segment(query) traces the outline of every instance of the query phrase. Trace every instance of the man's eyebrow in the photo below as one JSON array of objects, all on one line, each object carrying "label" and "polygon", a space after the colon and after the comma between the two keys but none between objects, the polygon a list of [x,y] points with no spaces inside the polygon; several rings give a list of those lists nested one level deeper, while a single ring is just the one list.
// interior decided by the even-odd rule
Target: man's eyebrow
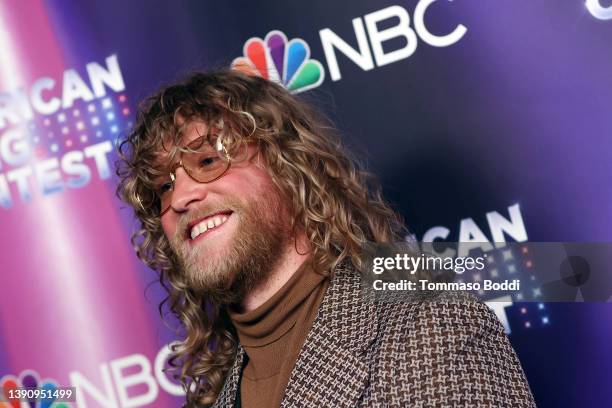
[{"label": "man's eyebrow", "polygon": [[173,140],[167,140],[163,142],[158,142],[156,147],[153,152],[153,166],[157,167],[169,165],[169,157],[172,156],[172,157],[176,156],[176,148],[175,144]]},{"label": "man's eyebrow", "polygon": [[159,152],[154,155],[154,158],[152,162],[152,168],[159,171],[164,171],[170,167],[172,163],[173,162],[169,160],[169,156],[170,156],[168,152],[159,153],[161,152]]}]

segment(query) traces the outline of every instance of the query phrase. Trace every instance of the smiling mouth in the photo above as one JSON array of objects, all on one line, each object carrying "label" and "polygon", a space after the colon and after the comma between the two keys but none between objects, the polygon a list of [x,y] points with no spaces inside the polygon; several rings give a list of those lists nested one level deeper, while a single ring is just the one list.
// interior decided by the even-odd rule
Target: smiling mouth
[{"label": "smiling mouth", "polygon": [[187,231],[189,237],[192,241],[202,234],[218,227],[225,223],[231,215],[233,211],[223,211],[207,216],[202,219],[197,221],[189,226]]}]

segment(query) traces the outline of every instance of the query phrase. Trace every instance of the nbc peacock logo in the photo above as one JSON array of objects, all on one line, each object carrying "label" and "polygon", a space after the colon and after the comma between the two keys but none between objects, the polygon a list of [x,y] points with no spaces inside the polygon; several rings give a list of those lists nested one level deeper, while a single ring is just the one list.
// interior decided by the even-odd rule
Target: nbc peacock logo
[{"label": "nbc peacock logo", "polygon": [[72,406],[68,403],[62,402],[55,402],[55,398],[41,399],[31,399],[27,400],[15,398],[15,392],[19,389],[36,389],[45,390],[47,395],[53,395],[58,388],[57,382],[51,379],[46,379],[41,381],[40,377],[37,372],[30,370],[25,370],[17,377],[10,375],[6,375],[0,379],[0,390],[1,394],[0,401],[0,408],[68,408]]},{"label": "nbc peacock logo", "polygon": [[288,41],[287,37],[282,31],[274,30],[266,35],[264,39],[253,37],[247,40],[243,49],[244,56],[236,58],[231,64],[233,68],[251,75],[256,75],[281,84],[290,91],[296,93],[312,89],[319,86],[325,78],[325,72],[322,64],[318,61],[310,58],[310,47],[305,41],[299,38],[295,38]]}]

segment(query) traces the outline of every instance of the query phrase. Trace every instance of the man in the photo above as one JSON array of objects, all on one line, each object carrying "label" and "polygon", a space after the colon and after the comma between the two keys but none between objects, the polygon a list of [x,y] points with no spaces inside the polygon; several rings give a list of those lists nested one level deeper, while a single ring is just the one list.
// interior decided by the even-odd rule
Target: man
[{"label": "man", "polygon": [[535,406],[526,378],[497,318],[485,305],[470,298],[415,302],[378,302],[360,294],[361,279],[355,268],[363,263],[363,244],[400,241],[405,233],[400,217],[384,202],[368,175],[350,158],[328,126],[306,104],[275,83],[229,70],[212,73],[192,75],[183,82],[164,88],[143,103],[133,130],[121,146],[119,196],[133,207],[142,227],[132,238],[139,257],[160,274],[160,280],[168,292],[167,304],[185,327],[185,339],[175,347],[172,361],[186,390],[187,406],[242,407],[294,407],[463,406],[518,407]]}]

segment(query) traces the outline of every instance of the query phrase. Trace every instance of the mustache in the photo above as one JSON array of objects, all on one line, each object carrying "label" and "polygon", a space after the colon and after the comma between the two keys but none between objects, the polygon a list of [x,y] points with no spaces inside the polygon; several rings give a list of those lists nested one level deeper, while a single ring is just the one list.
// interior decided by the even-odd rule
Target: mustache
[{"label": "mustache", "polygon": [[204,204],[192,210],[186,212],[178,218],[176,231],[173,240],[182,240],[191,222],[216,213],[229,210],[236,213],[243,212],[244,208],[241,202],[236,199],[229,199],[229,198],[217,203],[210,203]]}]

